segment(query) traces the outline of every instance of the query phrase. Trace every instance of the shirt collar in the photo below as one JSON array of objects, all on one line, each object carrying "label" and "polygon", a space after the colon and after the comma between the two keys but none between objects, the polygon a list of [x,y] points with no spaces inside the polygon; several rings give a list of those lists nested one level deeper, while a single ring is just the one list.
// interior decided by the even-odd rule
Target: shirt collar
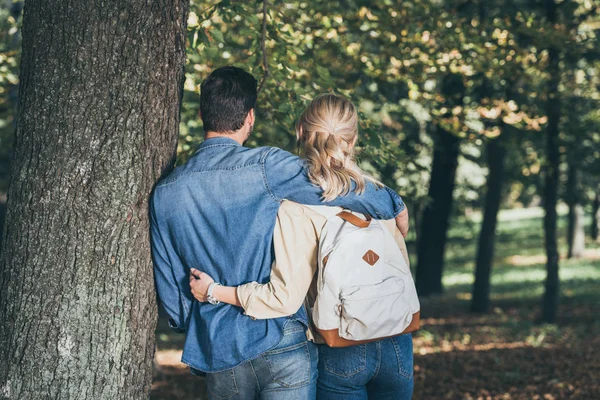
[{"label": "shirt collar", "polygon": [[218,136],[220,137],[214,137],[207,139],[206,139],[201,143],[199,147],[202,148],[207,146],[218,145],[228,145],[241,146],[241,144],[231,138],[223,136]]}]

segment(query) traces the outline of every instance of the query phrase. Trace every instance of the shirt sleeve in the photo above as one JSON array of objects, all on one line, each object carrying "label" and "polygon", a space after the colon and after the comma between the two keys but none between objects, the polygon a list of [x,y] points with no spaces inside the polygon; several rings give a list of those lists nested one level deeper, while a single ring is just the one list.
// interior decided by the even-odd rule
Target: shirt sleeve
[{"label": "shirt sleeve", "polygon": [[276,148],[268,148],[262,160],[263,175],[267,189],[274,200],[279,201],[287,199],[301,204],[338,206],[369,215],[376,219],[391,219],[404,210],[405,206],[400,196],[388,187],[379,188],[371,182],[367,181],[364,193],[359,195],[352,191],[345,196],[341,196],[330,202],[325,202],[322,198],[322,189],[309,180],[304,161],[298,157],[286,151]]},{"label": "shirt sleeve", "polygon": [[292,315],[299,310],[303,303],[317,269],[317,232],[309,217],[303,211],[302,206],[289,202],[284,202],[278,213],[273,242],[276,260],[272,267],[269,283],[263,284],[252,282],[237,287],[238,297],[247,316],[257,319],[277,318]]},{"label": "shirt sleeve", "polygon": [[[154,268],[155,284],[159,299],[170,317],[169,322],[169,326],[174,330],[180,333],[185,333],[185,322],[189,313],[190,304],[189,300],[184,297],[178,284],[175,275],[174,267],[178,267],[178,265],[173,265],[167,251],[167,245],[164,240],[157,218],[156,211],[156,201],[153,195],[150,204],[150,229],[151,249]],[[179,275],[183,275],[178,278],[189,279],[182,268],[179,264]]]}]

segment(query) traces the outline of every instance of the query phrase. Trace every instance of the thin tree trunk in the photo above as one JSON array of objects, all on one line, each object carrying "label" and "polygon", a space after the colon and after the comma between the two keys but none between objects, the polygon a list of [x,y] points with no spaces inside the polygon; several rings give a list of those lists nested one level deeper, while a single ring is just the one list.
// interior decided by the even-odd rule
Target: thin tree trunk
[{"label": "thin tree trunk", "polygon": [[592,207],[592,216],[591,235],[592,239],[596,241],[600,240],[600,189],[597,188],[596,191]]},{"label": "thin tree trunk", "polygon": [[584,213],[582,205],[580,203],[580,189],[578,183],[578,172],[574,164],[574,160],[571,160],[569,167],[567,185],[567,201],[569,206],[568,229],[567,235],[568,241],[568,258],[579,258],[583,256],[585,249]]},{"label": "thin tree trunk", "polygon": [[[559,169],[560,158],[559,149],[559,126],[561,109],[558,86],[560,81],[559,54],[557,47],[549,47],[549,63],[548,68],[549,76],[546,109],[548,120],[546,137],[547,159],[545,166],[544,193],[544,204],[545,214],[544,218],[545,246],[547,256],[545,290],[543,298],[542,315],[542,321],[548,323],[554,323],[556,319],[559,297],[559,259],[556,230],[557,226],[557,213],[556,209],[558,193]],[[554,24],[556,20],[556,5],[554,0],[545,0],[547,16],[550,23]]]},{"label": "thin tree trunk", "polygon": [[5,235],[0,263],[4,270],[0,280],[0,397],[14,399],[148,399],[150,389],[156,320],[156,304],[148,236],[147,200],[154,183],[174,162],[184,73],[187,3],[179,0],[129,1],[105,0],[70,1],[32,0],[25,3],[21,71],[14,158],[8,197]]},{"label": "thin tree trunk", "polygon": [[572,233],[570,238],[568,258],[580,258],[584,256],[585,250],[585,231],[584,222],[585,214],[583,206],[580,204],[575,204],[569,211],[569,228]]},{"label": "thin tree trunk", "polygon": [[424,208],[421,219],[417,251],[418,257],[418,263],[416,271],[416,284],[419,295],[426,296],[433,293],[439,293],[443,292],[442,280],[445,249],[449,221],[452,208],[454,184],[458,162],[460,138],[438,126],[436,134],[436,143],[434,153],[430,184],[428,194],[430,201]]},{"label": "thin tree trunk", "polygon": [[490,296],[490,277],[492,268],[496,235],[497,218],[500,207],[505,164],[506,149],[502,142],[503,138],[502,135],[499,139],[492,140],[488,143],[487,150],[489,172],[486,183],[487,188],[485,200],[483,220],[479,237],[476,262],[475,279],[471,304],[471,310],[475,312],[486,312],[489,310]]}]

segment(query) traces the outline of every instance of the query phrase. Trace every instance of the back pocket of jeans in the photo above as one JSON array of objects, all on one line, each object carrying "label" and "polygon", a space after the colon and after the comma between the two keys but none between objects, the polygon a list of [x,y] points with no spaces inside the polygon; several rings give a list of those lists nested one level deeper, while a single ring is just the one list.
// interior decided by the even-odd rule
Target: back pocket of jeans
[{"label": "back pocket of jeans", "polygon": [[319,346],[319,363],[322,364],[324,370],[329,373],[346,378],[350,377],[363,371],[366,369],[366,344],[340,348],[331,348],[325,345]]},{"label": "back pocket of jeans", "polygon": [[207,386],[209,394],[209,398],[214,399],[225,399],[238,393],[238,390],[235,378],[234,369],[224,371],[215,373],[207,373],[206,378]]},{"label": "back pocket of jeans", "polygon": [[412,334],[405,334],[397,336],[391,338],[396,354],[399,367],[399,374],[407,378],[412,378],[413,374],[413,351]]},{"label": "back pocket of jeans", "polygon": [[310,382],[310,373],[311,361],[307,340],[301,342],[287,347],[266,352],[263,356],[269,368],[273,381],[274,381],[285,387],[297,387],[305,385]]}]

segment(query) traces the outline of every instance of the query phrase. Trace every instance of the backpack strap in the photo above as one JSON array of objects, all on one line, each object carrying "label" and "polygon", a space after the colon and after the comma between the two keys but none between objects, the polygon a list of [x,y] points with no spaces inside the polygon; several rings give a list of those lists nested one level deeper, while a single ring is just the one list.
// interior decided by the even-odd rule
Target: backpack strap
[{"label": "backpack strap", "polygon": [[371,222],[371,218],[370,216],[366,216],[367,219],[365,220],[362,219],[357,216],[346,211],[341,212],[336,215],[345,221],[359,228],[365,228],[369,226]]}]

